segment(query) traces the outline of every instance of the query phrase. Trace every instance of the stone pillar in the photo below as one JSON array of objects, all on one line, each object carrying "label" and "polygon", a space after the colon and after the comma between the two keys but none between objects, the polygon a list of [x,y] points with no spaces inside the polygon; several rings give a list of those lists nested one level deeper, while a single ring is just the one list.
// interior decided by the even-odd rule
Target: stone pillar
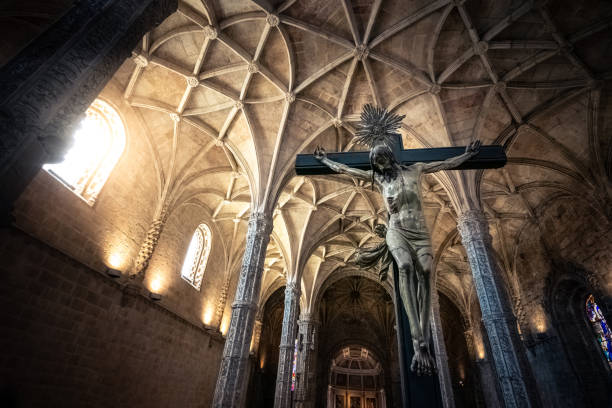
[{"label": "stone pillar", "polygon": [[296,408],[312,408],[314,405],[315,365],[315,346],[316,322],[310,314],[302,315],[298,323],[299,327],[299,333],[302,337],[302,347],[298,354],[298,371],[300,375],[296,391]]},{"label": "stone pillar", "polygon": [[168,216],[168,206],[163,206],[151,224],[147,232],[145,239],[140,248],[135,264],[134,273],[131,277],[135,278],[141,282],[145,279],[145,274],[151,258],[159,240],[162,231]]},{"label": "stone pillar", "polygon": [[248,359],[261,284],[266,251],[273,225],[273,220],[270,214],[264,213],[252,213],[249,222],[245,250],[234,302],[232,306],[232,315],[227,335],[218,377],[212,406],[216,408],[242,407],[246,392],[248,368]]},{"label": "stone pillar", "polygon": [[460,213],[458,220],[458,230],[461,235],[463,244],[467,252],[482,313],[482,319],[488,335],[491,349],[491,356],[494,363],[501,392],[506,408],[523,407],[539,407],[540,405],[534,379],[516,328],[516,323],[504,284],[503,279],[498,270],[492,246],[492,241],[488,229],[488,224],[482,211],[478,209],[471,209]]},{"label": "stone pillar", "polygon": [[[230,282],[231,275],[227,272],[225,280],[218,298],[217,303],[215,310],[215,314],[213,323],[213,327],[219,329],[222,323],[224,311],[226,306],[227,298]],[[261,327],[261,322],[259,322],[259,323]]]},{"label": "stone pillar", "polygon": [[446,351],[442,329],[439,304],[439,296],[435,286],[431,292],[431,315],[430,320],[432,336],[436,361],[438,378],[440,385],[442,403],[444,408],[453,408],[455,407],[453,390],[448,363],[448,357]]},{"label": "stone pillar", "polygon": [[298,283],[292,282],[287,283],[285,291],[284,311],[282,331],[279,349],[279,360],[276,381],[275,399],[274,408],[287,408],[291,407],[291,393],[292,371],[296,333],[296,327],[298,311],[300,291],[298,287]]},{"label": "stone pillar", "polygon": [[71,143],[73,133],[85,111],[147,32],[156,26],[177,9],[178,0],[81,0],[74,3],[67,13],[0,70],[0,175],[0,223],[10,223],[10,213],[13,203],[41,168],[42,164],[61,161],[67,148]]}]

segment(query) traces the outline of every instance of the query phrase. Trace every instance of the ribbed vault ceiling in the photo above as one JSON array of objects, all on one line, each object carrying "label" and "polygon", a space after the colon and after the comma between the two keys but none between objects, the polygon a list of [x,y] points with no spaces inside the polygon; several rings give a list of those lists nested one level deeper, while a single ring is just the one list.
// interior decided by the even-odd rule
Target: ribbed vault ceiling
[{"label": "ribbed vault ceiling", "polygon": [[[303,312],[309,310],[331,272],[369,274],[352,268],[349,259],[357,247],[374,243],[373,224],[387,220],[378,194],[368,184],[342,176],[294,177],[292,171],[296,153],[311,152],[317,144],[332,152],[362,149],[351,142],[361,108],[366,103],[374,103],[406,115],[401,128],[405,147],[464,145],[474,139],[506,145],[510,163],[502,170],[487,170],[479,179],[497,250],[505,270],[511,275],[521,233],[530,227],[551,201],[562,199],[583,200],[604,216],[610,189],[610,103],[606,79],[611,79],[612,7],[608,2],[586,2],[490,1],[321,0],[272,2],[183,0],[177,12],[143,38],[141,46],[116,75],[127,99],[149,130],[149,140],[158,172],[160,198],[175,208],[187,202],[202,206],[225,239],[227,269],[237,274],[250,211],[273,210],[275,219],[262,293],[271,293],[288,278],[301,280]],[[459,304],[471,305],[474,296],[466,257],[456,233],[455,213],[444,190],[434,177],[424,179],[425,211],[431,230],[440,287]]]}]

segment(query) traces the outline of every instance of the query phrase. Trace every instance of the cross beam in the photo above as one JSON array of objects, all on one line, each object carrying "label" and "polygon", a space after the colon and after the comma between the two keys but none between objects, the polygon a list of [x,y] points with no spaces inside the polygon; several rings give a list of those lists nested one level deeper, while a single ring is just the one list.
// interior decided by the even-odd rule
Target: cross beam
[{"label": "cross beam", "polygon": [[[444,147],[438,148],[404,149],[399,138],[392,148],[397,159],[404,165],[409,165],[419,162],[427,162],[442,161],[464,153],[466,147]],[[482,169],[503,167],[508,160],[502,145],[487,145],[480,147],[479,153],[462,164],[456,169]],[[297,175],[317,175],[334,174],[333,170],[321,163],[311,154],[297,154],[295,168]],[[327,153],[327,157],[331,160],[342,163],[348,166],[364,170],[370,170],[369,151],[361,152],[347,152]]]}]

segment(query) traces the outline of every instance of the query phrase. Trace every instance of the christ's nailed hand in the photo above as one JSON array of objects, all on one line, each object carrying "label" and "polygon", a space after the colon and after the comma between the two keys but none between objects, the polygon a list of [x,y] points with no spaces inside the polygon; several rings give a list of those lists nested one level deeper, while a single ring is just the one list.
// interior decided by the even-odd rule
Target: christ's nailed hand
[{"label": "christ's nailed hand", "polygon": [[467,146],[465,151],[466,153],[470,153],[472,156],[477,154],[479,151],[481,145],[481,141],[479,140],[474,140]]},{"label": "christ's nailed hand", "polygon": [[317,146],[314,152],[314,155],[316,159],[321,160],[326,157],[326,153],[323,147],[319,146]]}]

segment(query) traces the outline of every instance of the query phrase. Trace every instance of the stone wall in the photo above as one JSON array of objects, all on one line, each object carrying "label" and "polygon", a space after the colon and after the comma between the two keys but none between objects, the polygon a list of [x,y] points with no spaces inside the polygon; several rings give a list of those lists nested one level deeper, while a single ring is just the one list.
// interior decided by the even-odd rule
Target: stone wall
[{"label": "stone wall", "polygon": [[12,228],[0,230],[0,285],[2,304],[2,363],[0,367],[0,380],[3,406],[39,407],[208,407],[212,398],[223,345],[222,339],[210,335],[202,327],[191,323],[143,296],[126,294],[121,284],[99,272],[91,269],[19,230]]}]

